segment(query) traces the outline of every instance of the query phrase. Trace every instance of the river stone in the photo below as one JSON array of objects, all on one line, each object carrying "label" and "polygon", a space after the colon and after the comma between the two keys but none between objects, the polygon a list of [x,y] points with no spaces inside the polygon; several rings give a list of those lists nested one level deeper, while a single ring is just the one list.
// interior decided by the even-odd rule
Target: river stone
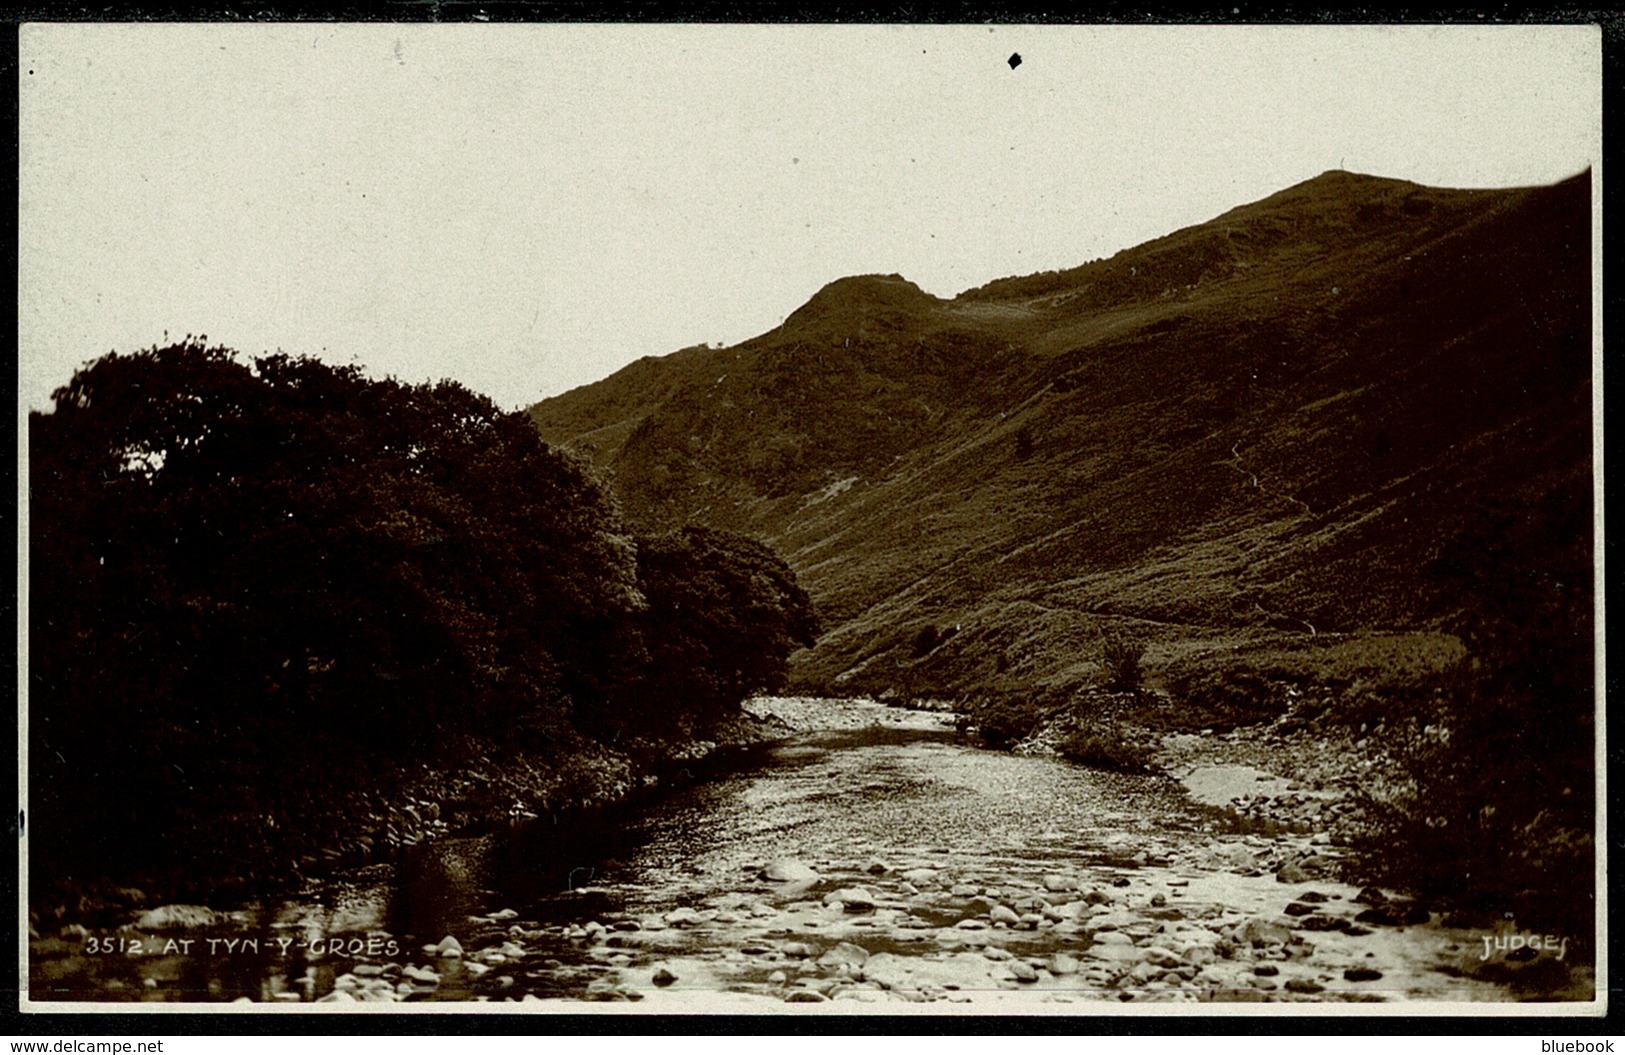
[{"label": "river stone", "polygon": [[869,952],[860,946],[847,942],[840,942],[818,958],[818,964],[827,967],[850,965],[863,966],[870,957]]},{"label": "river stone", "polygon": [[1317,905],[1300,901],[1295,901],[1286,905],[1283,912],[1288,916],[1296,917],[1305,916],[1319,911]]},{"label": "river stone", "polygon": [[1383,978],[1382,971],[1367,967],[1352,967],[1344,970],[1344,978],[1349,981],[1354,982],[1374,981]]},{"label": "river stone", "polygon": [[451,935],[446,935],[436,946],[437,955],[444,958],[458,958],[463,956],[464,951],[459,941]]},{"label": "river stone", "polygon": [[1147,948],[1145,954],[1147,962],[1165,968],[1172,968],[1181,966],[1183,962],[1180,957],[1171,951],[1161,946],[1152,946]]},{"label": "river stone", "polygon": [[653,971],[651,979],[654,985],[661,987],[669,986],[678,980],[678,976],[667,967],[662,966]]},{"label": "river stone", "polygon": [[985,921],[973,918],[967,918],[959,921],[954,925],[956,929],[963,930],[984,930],[988,928],[989,924]]},{"label": "river stone", "polygon": [[701,920],[697,911],[693,908],[684,906],[669,911],[662,917],[667,925],[679,927],[690,927],[699,924]]},{"label": "river stone", "polygon": [[1012,954],[1008,951],[999,946],[989,945],[983,951],[983,956],[989,960],[998,961],[1005,961],[1012,958]]},{"label": "river stone", "polygon": [[1294,925],[1303,930],[1317,932],[1335,931],[1339,930],[1348,931],[1351,926],[1347,918],[1317,914],[1304,917]]},{"label": "river stone", "polygon": [[825,896],[824,902],[827,906],[839,903],[845,912],[861,912],[872,911],[876,905],[873,895],[867,890],[857,887],[839,888]]},{"label": "river stone", "polygon": [[1110,894],[1098,889],[1093,889],[1086,894],[1083,899],[1085,903],[1091,906],[1096,906],[1109,904],[1113,902],[1114,898]]},{"label": "river stone", "polygon": [[1310,882],[1326,878],[1336,866],[1335,861],[1325,856],[1311,855],[1287,862],[1277,870],[1277,881],[1285,883],[1297,883]]},{"label": "river stone", "polygon": [[335,990],[315,1001],[323,1003],[339,1003],[356,1002],[357,998],[349,992],[344,990]]},{"label": "river stone", "polygon": [[952,887],[950,892],[952,896],[959,897],[974,897],[981,893],[981,888],[970,884],[959,884]]},{"label": "river stone", "polygon": [[1038,981],[1038,973],[1032,966],[1023,960],[1013,958],[1006,966],[1018,982],[1029,983]]},{"label": "river stone", "polygon": [[1306,979],[1289,979],[1285,984],[1285,988],[1289,991],[1302,994],[1315,994],[1323,992],[1325,987],[1316,982]]},{"label": "river stone", "polygon": [[402,972],[405,979],[415,983],[431,986],[439,985],[440,975],[431,969],[418,967],[414,965],[409,965]]},{"label": "river stone", "polygon": [[901,874],[901,878],[908,882],[922,887],[935,884],[941,875],[937,869],[925,868],[908,869]]},{"label": "river stone", "polygon": [[795,859],[782,859],[771,863],[763,870],[763,877],[769,881],[785,883],[817,881],[821,876],[815,869],[803,862]]},{"label": "river stone", "polygon": [[1311,904],[1322,904],[1327,903],[1330,899],[1327,894],[1317,891],[1312,890],[1303,893],[1298,898],[1299,902]]},{"label": "river stone", "polygon": [[1070,954],[1063,952],[1056,952],[1049,958],[1048,969],[1051,974],[1059,976],[1077,974],[1081,970],[1079,961]]},{"label": "river stone", "polygon": [[1278,944],[1285,944],[1294,940],[1290,929],[1280,924],[1260,918],[1254,918],[1241,925],[1237,931],[1237,940],[1243,943],[1258,946]]},{"label": "river stone", "polygon": [[376,978],[381,976],[384,972],[384,966],[376,964],[362,963],[354,966],[351,973],[358,978]]},{"label": "river stone", "polygon": [[1114,945],[1133,946],[1134,942],[1131,936],[1120,930],[1097,930],[1092,936],[1093,942],[1097,945]]},{"label": "river stone", "polygon": [[136,918],[136,927],[145,930],[155,930],[203,928],[213,926],[223,921],[223,915],[203,906],[179,904],[171,904],[148,910]]},{"label": "river stone", "polygon": [[784,1003],[819,1003],[824,1002],[828,999],[823,994],[811,989],[794,989],[786,995]]},{"label": "river stone", "polygon": [[997,905],[990,912],[990,918],[995,923],[1003,923],[1007,925],[1015,925],[1019,920],[1017,913],[1009,907],[1002,905]]},{"label": "river stone", "polygon": [[945,989],[982,989],[988,987],[990,963],[982,955],[972,952],[960,952],[944,960],[926,960],[878,952],[865,963],[862,972],[865,981],[875,982],[890,990],[917,990],[929,987]]},{"label": "river stone", "polygon": [[1097,944],[1086,948],[1083,954],[1091,960],[1112,964],[1127,965],[1140,962],[1143,958],[1143,950],[1139,946],[1112,944],[1101,945]]}]

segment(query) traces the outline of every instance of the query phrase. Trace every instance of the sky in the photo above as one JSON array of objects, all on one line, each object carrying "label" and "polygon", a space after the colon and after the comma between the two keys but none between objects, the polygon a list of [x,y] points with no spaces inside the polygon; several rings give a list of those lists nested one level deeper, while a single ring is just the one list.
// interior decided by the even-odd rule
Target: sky
[{"label": "sky", "polygon": [[1005,276],[1074,266],[1187,226],[1334,168],[1457,188],[1546,184],[1601,165],[1601,35],[1594,27],[541,26],[259,25],[27,25],[20,30],[19,409],[49,409],[51,392],[87,361],[198,334],[242,352],[307,354],[411,382],[452,378],[512,409],[607,376],[630,361],[702,343],[733,344],[772,329],[827,282],[850,274],[899,273],[941,297]]}]

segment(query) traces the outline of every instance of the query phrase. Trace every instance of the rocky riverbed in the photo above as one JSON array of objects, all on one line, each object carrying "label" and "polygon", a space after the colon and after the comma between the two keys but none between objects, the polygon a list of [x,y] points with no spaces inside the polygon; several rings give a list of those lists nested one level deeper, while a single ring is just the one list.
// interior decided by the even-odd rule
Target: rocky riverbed
[{"label": "rocky riverbed", "polygon": [[[403,1001],[514,1002],[571,1011],[602,1003],[628,1010],[908,1011],[915,1008],[1050,1011],[1147,1003],[1472,1001],[1588,997],[1589,972],[1570,970],[1554,948],[1518,956],[1483,932],[1446,928],[1423,907],[1388,892],[1360,889],[1335,880],[1341,847],[1315,818],[1334,817],[1335,795],[1303,785],[1221,750],[1205,756],[1193,742],[1169,745],[1182,779],[1098,772],[1053,759],[980,750],[952,729],[952,716],[894,710],[864,701],[765,700],[756,709],[794,731],[748,768],[678,793],[647,811],[624,837],[572,872],[567,890],[534,891],[512,877],[527,851],[487,842],[444,840],[418,874],[365,874],[235,916],[174,907],[150,912],[116,932],[66,934],[34,941],[35,978],[104,998],[392,1004]],[[1301,794],[1322,803],[1302,821],[1261,831],[1240,821],[1250,802],[1278,810]],[[253,957],[165,947],[165,938],[225,939],[258,938]],[[125,937],[149,941],[144,954],[85,954],[86,943]]]}]

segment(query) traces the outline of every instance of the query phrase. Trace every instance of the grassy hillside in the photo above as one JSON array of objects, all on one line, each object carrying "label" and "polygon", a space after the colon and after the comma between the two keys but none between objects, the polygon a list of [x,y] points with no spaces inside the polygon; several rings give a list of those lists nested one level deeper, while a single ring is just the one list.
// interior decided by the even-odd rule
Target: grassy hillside
[{"label": "grassy hillside", "polygon": [[820,608],[826,635],[795,659],[795,678],[809,687],[949,692],[998,686],[1062,687],[1096,679],[1101,631],[1129,627],[1148,638],[1151,673],[1213,655],[1286,649],[1344,656],[1389,649],[1396,631],[1417,654],[1454,655],[1446,630],[1479,585],[1437,558],[1509,510],[1528,522],[1506,570],[1529,575],[1589,540],[1565,512],[1589,503],[1591,441],[1590,174],[1539,189],[1452,191],[1342,172],[1331,172],[1209,221],[1075,269],[996,281],[944,301],[895,275],[834,281],[775,330],[731,348],[696,348],[635,363],[606,380],[540,403],[531,412],[544,437],[588,452],[610,474],[632,520],[652,527],[701,522],[753,533],[782,552]]}]

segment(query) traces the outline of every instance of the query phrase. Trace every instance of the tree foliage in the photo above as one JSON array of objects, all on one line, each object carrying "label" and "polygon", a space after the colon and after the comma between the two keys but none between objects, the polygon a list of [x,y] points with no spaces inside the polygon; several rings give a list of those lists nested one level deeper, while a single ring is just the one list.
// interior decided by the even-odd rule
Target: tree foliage
[{"label": "tree foliage", "polygon": [[703,702],[711,714],[781,677],[787,641],[810,641],[803,615],[773,606],[805,602],[787,568],[765,548],[716,536],[678,545],[654,541],[643,556],[613,501],[580,461],[543,443],[524,413],[509,413],[454,383],[407,385],[303,358],[272,355],[245,364],[229,351],[190,342],[89,363],[56,393],[53,412],[30,415],[30,794],[43,859],[65,863],[174,854],[154,839],[215,823],[274,857],[288,827],[331,806],[346,788],[389,785],[409,762],[447,758],[471,735],[563,744],[578,734],[571,721],[637,695],[633,686],[702,679],[664,664],[712,662]]},{"label": "tree foliage", "polygon": [[730,712],[751,693],[781,689],[788,673],[787,658],[794,649],[813,646],[818,629],[810,600],[784,564],[766,545],[738,535],[700,526],[638,539],[638,583],[648,603],[636,622],[647,651],[644,676],[627,680],[604,718],[592,723],[595,729],[617,737],[628,730],[669,734],[699,731]]}]

